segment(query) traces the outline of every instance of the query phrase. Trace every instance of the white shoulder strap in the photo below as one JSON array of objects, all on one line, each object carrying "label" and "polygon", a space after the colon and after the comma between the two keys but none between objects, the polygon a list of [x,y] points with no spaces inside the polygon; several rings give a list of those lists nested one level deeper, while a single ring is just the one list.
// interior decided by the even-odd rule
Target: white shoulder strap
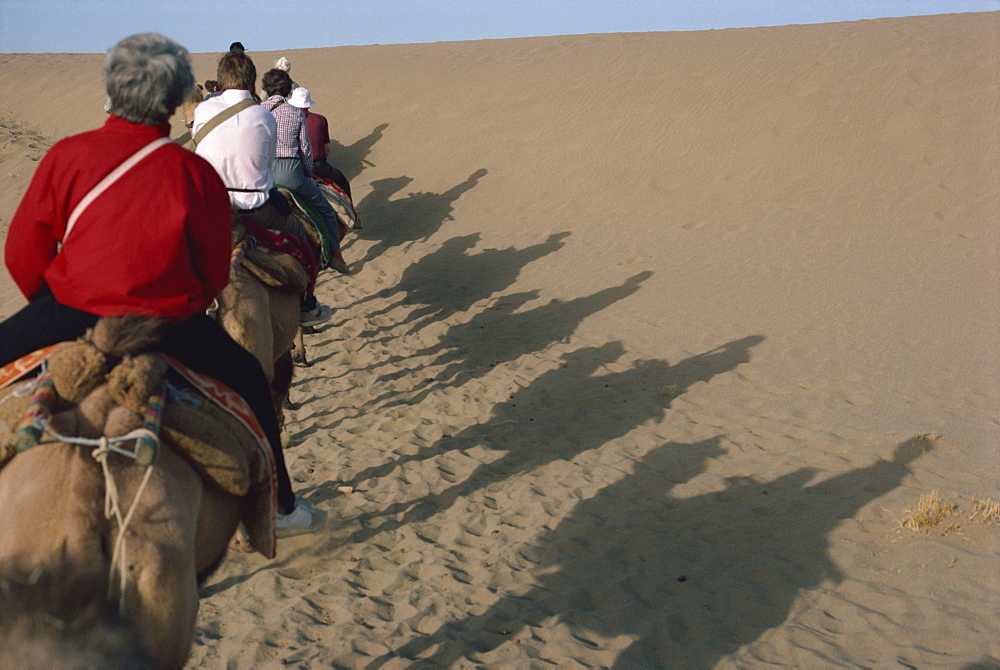
[{"label": "white shoulder strap", "polygon": [[151,142],[127,159],[103,179],[80,201],[71,214],[62,241],[64,243],[81,215],[92,202],[117,180],[145,157],[160,147],[173,141],[163,136]]}]

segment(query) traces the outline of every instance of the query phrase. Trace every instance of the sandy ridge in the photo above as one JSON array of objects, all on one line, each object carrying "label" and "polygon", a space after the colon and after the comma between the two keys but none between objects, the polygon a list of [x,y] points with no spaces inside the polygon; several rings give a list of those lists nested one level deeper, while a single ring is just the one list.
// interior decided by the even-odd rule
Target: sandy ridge
[{"label": "sandy ridge", "polygon": [[[309,339],[315,366],[298,371],[288,464],[301,489],[331,515],[323,534],[284,541],[276,562],[236,554],[206,585],[191,667],[413,667],[419,658],[429,667],[750,667],[769,663],[805,667],[991,667],[1000,657],[993,628],[998,604],[996,528],[969,524],[948,536],[899,529],[907,510],[927,491],[1000,499],[995,479],[998,397],[997,204],[1000,14],[990,13],[695,33],[651,33],[253,53],[260,70],[284,54],[333,125],[334,161],[352,181],[364,226],[344,250],[360,271],[351,278],[324,277],[317,294],[338,309],[333,324]],[[0,55],[0,80],[10,86],[45,80],[55,103],[41,108],[17,97],[0,102],[1,133],[16,123],[45,141],[101,123],[103,95],[85,84],[100,57]],[[0,156],[8,220],[37,151],[4,135]],[[196,54],[199,79],[210,76],[215,54]],[[0,311],[17,308],[9,289]]]}]

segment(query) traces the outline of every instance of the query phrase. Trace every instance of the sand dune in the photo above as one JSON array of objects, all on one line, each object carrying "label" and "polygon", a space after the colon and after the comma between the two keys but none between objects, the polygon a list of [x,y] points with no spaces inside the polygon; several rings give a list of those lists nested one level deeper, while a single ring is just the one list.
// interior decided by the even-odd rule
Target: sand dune
[{"label": "sand dune", "polygon": [[[317,294],[338,310],[331,325],[307,340],[315,365],[297,372],[287,460],[298,487],[331,516],[322,534],[282,540],[276,561],[236,553],[206,584],[191,667],[442,667],[992,667],[1000,662],[998,526],[969,522],[921,533],[899,525],[923,494],[936,490],[966,505],[972,497],[1000,499],[996,478],[1000,386],[998,273],[1000,12],[708,32],[619,34],[251,53],[261,73],[283,54],[331,123],[334,162],[350,177],[364,228],[349,238],[344,254],[360,271],[350,278],[323,276]],[[102,123],[101,55],[0,55],[0,85],[12,94],[0,101],[0,221],[6,226],[41,154],[58,138]],[[0,279],[0,315],[8,316],[24,302],[5,274]],[[216,54],[196,54],[198,79],[213,77]]]}]

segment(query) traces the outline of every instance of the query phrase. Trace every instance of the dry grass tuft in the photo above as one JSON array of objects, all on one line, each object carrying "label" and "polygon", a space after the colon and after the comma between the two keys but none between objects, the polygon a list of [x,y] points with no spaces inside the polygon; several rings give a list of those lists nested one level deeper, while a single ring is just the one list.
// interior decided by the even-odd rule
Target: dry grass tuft
[{"label": "dry grass tuft", "polygon": [[937,526],[943,521],[957,514],[958,508],[953,502],[942,499],[937,491],[932,491],[931,493],[922,495],[915,510],[907,510],[907,516],[902,523],[905,527],[915,530],[925,530]]},{"label": "dry grass tuft", "polygon": [[1000,523],[1000,504],[990,499],[970,498],[964,510],[958,503],[958,498],[943,498],[936,490],[922,496],[915,509],[907,508],[901,526],[908,529],[926,532],[933,528],[941,529],[942,535],[961,531],[961,522],[995,525]]},{"label": "dry grass tuft", "polygon": [[1000,503],[989,499],[973,499],[969,516],[971,520],[981,523],[990,524],[1000,524]]}]

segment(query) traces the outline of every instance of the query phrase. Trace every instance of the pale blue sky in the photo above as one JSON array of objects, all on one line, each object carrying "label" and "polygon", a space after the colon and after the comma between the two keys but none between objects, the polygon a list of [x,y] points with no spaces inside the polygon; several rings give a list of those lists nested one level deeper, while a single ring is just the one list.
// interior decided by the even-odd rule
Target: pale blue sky
[{"label": "pale blue sky", "polygon": [[1000,10],[999,0],[376,0],[0,0],[0,53],[78,52],[103,53],[120,38],[139,32],[160,32],[173,38],[195,53],[225,51],[231,42],[239,40],[251,51],[375,44],[408,43],[589,33],[689,30],[844,21],[884,17]]}]

